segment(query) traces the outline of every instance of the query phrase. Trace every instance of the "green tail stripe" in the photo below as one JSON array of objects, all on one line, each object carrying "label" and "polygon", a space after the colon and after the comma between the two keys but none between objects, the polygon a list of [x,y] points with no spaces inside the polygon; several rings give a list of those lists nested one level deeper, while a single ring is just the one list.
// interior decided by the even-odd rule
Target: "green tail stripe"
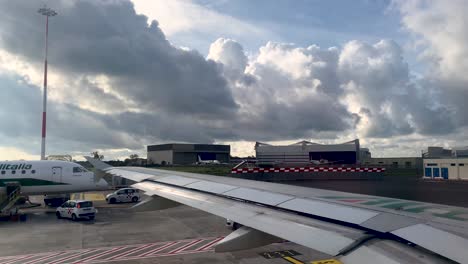
[{"label": "green tail stripe", "polygon": [[56,185],[68,185],[67,183],[63,183],[45,180],[40,179],[28,178],[10,178],[8,179],[0,179],[0,187],[5,187],[7,182],[17,182],[22,186],[37,186]]}]

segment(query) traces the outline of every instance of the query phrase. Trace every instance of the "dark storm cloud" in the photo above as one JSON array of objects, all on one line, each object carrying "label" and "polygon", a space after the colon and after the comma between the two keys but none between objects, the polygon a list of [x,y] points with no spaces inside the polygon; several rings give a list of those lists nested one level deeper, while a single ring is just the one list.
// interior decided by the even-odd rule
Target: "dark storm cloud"
[{"label": "dark storm cloud", "polygon": [[315,137],[319,132],[331,131],[338,132],[353,126],[353,117],[346,109],[343,105],[328,97],[323,96],[321,97],[309,97],[289,105],[280,103],[270,102],[258,109],[256,115],[249,115],[239,118],[237,134],[242,135],[243,139],[255,141],[260,139],[263,140],[291,139]]},{"label": "dark storm cloud", "polygon": [[[357,41],[346,43],[343,48],[324,49],[313,45],[305,48],[289,44],[269,43],[259,49],[258,54],[247,57],[241,45],[233,40],[219,39],[214,42],[206,59],[196,51],[189,51],[175,47],[167,40],[155,20],[148,26],[146,16],[136,15],[131,3],[123,0],[105,1],[67,1],[53,0],[46,3],[59,12],[59,16],[52,18],[50,25],[50,70],[60,75],[65,82],[60,89],[51,85],[51,93],[61,93],[49,101],[48,127],[50,146],[56,150],[87,151],[98,148],[121,148],[140,149],[146,144],[175,141],[194,142],[210,142],[228,140],[248,140],[255,141],[326,137],[331,138],[348,133],[354,133],[359,126],[365,125],[361,135],[378,138],[415,134],[436,135],[454,132],[459,126],[467,125],[464,82],[453,82],[451,93],[440,93],[440,87],[446,87],[447,82],[413,80],[400,46],[392,41],[382,41],[373,45]],[[0,48],[42,69],[44,18],[36,13],[38,6],[28,1],[12,1],[0,0],[1,6],[10,11],[0,16]],[[41,91],[17,76],[1,76],[0,81],[2,92],[10,96],[0,107],[0,118],[7,126],[0,127],[0,134],[17,142],[25,140],[39,144],[40,131]],[[105,85],[101,84],[98,76],[105,76]]]},{"label": "dark storm cloud", "polygon": [[[75,150],[87,151],[98,148],[120,148],[141,149],[144,145],[162,141],[213,142],[214,138],[228,138],[233,136],[224,124],[210,122],[209,124],[190,117],[182,117],[175,119],[152,113],[143,113],[125,112],[113,114],[103,114],[83,109],[68,103],[59,103],[55,101],[49,101],[48,108],[48,132],[47,136],[49,144],[60,152],[64,150],[72,151],[71,145],[80,148]],[[0,119],[2,123],[0,135],[10,138],[13,146],[23,145],[19,142],[30,142],[30,145],[22,144],[31,149],[35,149],[33,145],[38,145],[40,141],[42,102],[41,91],[35,87],[27,84],[20,77],[4,76],[0,75],[0,81],[4,94],[13,95],[0,103]]]},{"label": "dark storm cloud", "polygon": [[[136,15],[131,3],[127,1],[47,1],[60,14],[50,20],[50,48],[49,59],[51,69],[72,74],[88,74],[92,75],[103,74],[110,76],[112,88],[123,95],[138,103],[140,108],[164,111],[171,113],[186,113],[216,117],[229,115],[235,112],[237,107],[230,90],[215,63],[206,60],[197,52],[178,49],[169,43],[155,21],[148,26],[146,16]],[[37,14],[37,6],[28,1],[2,1],[2,7],[10,11],[0,17],[1,31],[0,30],[1,44],[6,50],[37,62],[42,61],[44,35],[44,18]]]},{"label": "dark storm cloud", "polygon": [[[289,83],[280,88],[274,76],[279,73],[273,71],[261,84],[253,75],[242,73],[247,64],[247,58],[238,42],[227,42],[239,50],[229,60],[223,61],[225,64],[205,59],[198,52],[183,50],[169,44],[156,21],[147,24],[147,17],[136,15],[131,3],[127,1],[48,1],[47,4],[60,13],[50,21],[50,42],[49,64],[52,72],[60,72],[67,80],[67,88],[61,90],[66,103],[49,102],[49,138],[68,140],[72,142],[85,142],[81,148],[89,147],[137,148],[145,143],[158,141],[212,142],[216,140],[249,139],[249,140],[291,139],[296,137],[309,137],[322,131],[341,131],[353,127],[353,115],[342,104],[328,97],[313,97],[287,102],[290,98],[274,92],[275,89],[288,89]],[[0,18],[1,47],[11,53],[39,66],[43,58],[44,18],[37,13],[37,7],[28,1],[3,1],[2,5],[11,11]],[[11,122],[20,122],[28,117],[35,122],[33,127],[21,127],[22,131],[29,131],[33,139],[40,126],[37,122],[35,112],[27,107],[21,109],[22,117]],[[317,68],[316,78],[323,78],[323,84],[320,87],[337,88],[336,79],[330,81],[335,71]],[[232,93],[236,89],[234,81],[255,90],[257,86],[262,85],[262,91],[244,94],[249,97],[245,102],[238,92],[236,97]],[[108,85],[113,93],[106,92],[94,82],[93,76],[103,75],[108,78]],[[240,62],[235,67],[237,80],[226,80],[226,70],[234,71],[225,61]],[[319,51],[310,50],[319,60],[329,60],[337,56],[335,50],[326,51],[324,54],[314,54]],[[33,97],[35,101],[27,106],[40,107],[41,96],[37,89]],[[299,81],[302,88],[311,85],[306,78]],[[258,100],[266,92],[278,98],[273,99],[266,97]],[[140,110],[135,113],[124,107],[132,107]],[[249,104],[247,108],[241,109],[239,104]],[[97,107],[105,111],[95,112]],[[127,100],[124,102],[115,93]]]}]

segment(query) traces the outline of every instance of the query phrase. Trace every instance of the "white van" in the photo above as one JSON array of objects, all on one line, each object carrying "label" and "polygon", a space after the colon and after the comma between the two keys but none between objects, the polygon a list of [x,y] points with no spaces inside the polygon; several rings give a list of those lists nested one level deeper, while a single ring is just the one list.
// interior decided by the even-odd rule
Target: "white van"
[{"label": "white van", "polygon": [[59,206],[56,210],[56,215],[58,219],[65,218],[70,218],[75,221],[81,218],[87,218],[90,220],[94,220],[97,210],[93,206],[93,202],[86,200],[70,200]]},{"label": "white van", "polygon": [[123,188],[107,195],[106,198],[107,203],[111,204],[119,202],[138,202],[140,199],[139,189],[129,188]]}]

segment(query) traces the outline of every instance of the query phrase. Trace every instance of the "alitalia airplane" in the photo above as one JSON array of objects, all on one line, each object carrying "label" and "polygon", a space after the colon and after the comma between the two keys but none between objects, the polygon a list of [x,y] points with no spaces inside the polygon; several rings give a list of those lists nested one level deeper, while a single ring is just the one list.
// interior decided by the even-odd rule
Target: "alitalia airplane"
[{"label": "alitalia airplane", "polygon": [[57,194],[105,189],[108,185],[102,178],[97,182],[94,173],[89,171],[82,166],[74,162],[51,160],[29,161],[20,160],[18,161],[0,161],[0,193],[6,191],[8,185],[19,185],[22,194],[28,195],[39,194]]},{"label": "alitalia airplane", "polygon": [[227,177],[135,167],[113,167],[98,160],[86,158],[99,171],[125,178],[135,183],[131,187],[142,190],[149,198],[134,206],[134,211],[168,208],[182,204],[193,207],[235,222],[240,227],[214,245],[215,252],[223,252],[247,249],[285,240],[319,251],[327,255],[329,259],[312,263],[338,263],[351,264],[374,263],[385,264],[408,263],[468,263],[468,209],[444,205],[310,188],[267,182],[249,180],[232,177]]}]

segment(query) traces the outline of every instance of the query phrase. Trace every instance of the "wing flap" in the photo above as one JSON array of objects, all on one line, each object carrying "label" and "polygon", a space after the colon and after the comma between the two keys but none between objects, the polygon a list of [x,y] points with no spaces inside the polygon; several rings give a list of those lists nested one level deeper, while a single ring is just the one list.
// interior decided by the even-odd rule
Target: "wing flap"
[{"label": "wing flap", "polygon": [[417,224],[393,231],[392,233],[400,237],[450,259],[454,260],[460,263],[465,263],[468,259],[468,240],[457,235],[441,230],[437,229],[425,224]]},{"label": "wing flap", "polygon": [[230,234],[222,240],[216,244],[215,249],[216,252],[228,252],[248,249],[263,246],[274,243],[281,242],[282,239],[260,231],[244,226],[243,226]]},{"label": "wing flap", "polygon": [[222,217],[227,218],[254,229],[300,244],[331,255],[336,255],[343,249],[352,244],[356,238],[362,235],[362,231],[357,230],[315,220],[305,217],[275,210],[261,206],[233,200],[209,194],[148,181],[135,184],[134,187],[141,189],[152,195],[157,195]]}]

